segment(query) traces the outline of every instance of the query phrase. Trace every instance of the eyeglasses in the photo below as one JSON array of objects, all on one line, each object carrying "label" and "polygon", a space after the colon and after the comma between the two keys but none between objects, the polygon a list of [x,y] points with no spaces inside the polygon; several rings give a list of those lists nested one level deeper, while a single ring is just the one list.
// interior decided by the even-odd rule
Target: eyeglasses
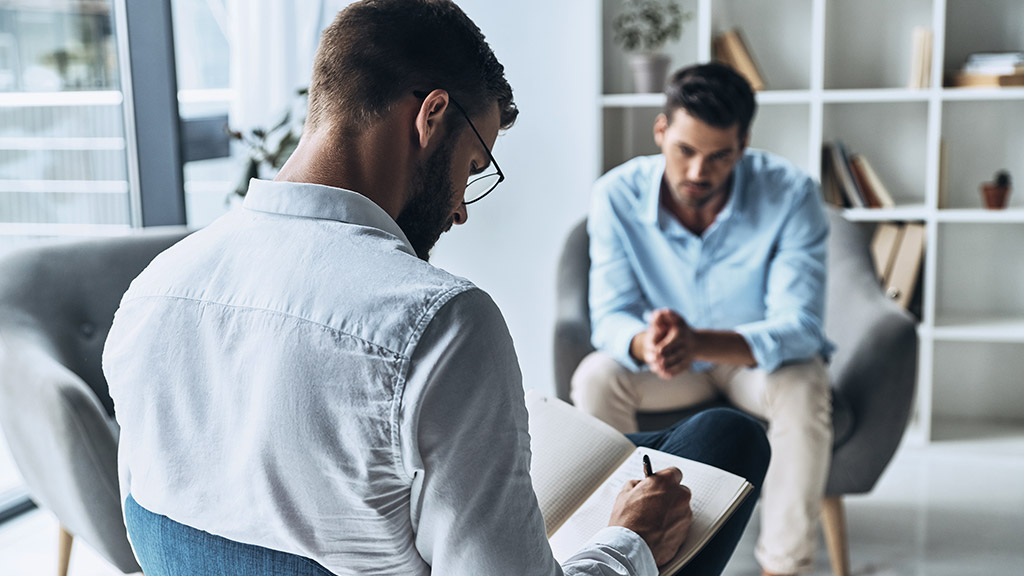
[{"label": "eyeglasses", "polygon": [[[450,101],[464,117],[486,152],[494,172],[489,172],[485,174],[470,174],[466,187],[463,204],[468,205],[481,200],[497,187],[505,178],[491,151],[463,108],[454,98],[449,95]],[[425,92],[417,91],[413,94],[419,98],[424,98],[429,94]]]}]

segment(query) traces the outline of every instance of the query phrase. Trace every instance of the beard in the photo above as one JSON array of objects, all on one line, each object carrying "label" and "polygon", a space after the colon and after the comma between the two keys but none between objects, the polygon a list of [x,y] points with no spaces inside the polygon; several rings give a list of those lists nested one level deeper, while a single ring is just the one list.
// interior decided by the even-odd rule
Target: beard
[{"label": "beard", "polygon": [[454,148],[455,138],[449,138],[432,156],[417,166],[410,189],[409,201],[398,216],[396,222],[406,236],[419,258],[428,262],[430,252],[442,234],[450,229],[453,224],[452,202],[455,195],[455,190],[451,177],[451,160]]}]

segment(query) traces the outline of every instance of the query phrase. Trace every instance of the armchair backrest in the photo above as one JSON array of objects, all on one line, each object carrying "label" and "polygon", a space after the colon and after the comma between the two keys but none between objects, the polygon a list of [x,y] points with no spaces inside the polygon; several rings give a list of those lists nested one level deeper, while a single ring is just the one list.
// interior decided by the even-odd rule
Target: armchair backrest
[{"label": "armchair backrest", "polygon": [[102,348],[121,298],[131,282],[156,255],[185,236],[185,231],[147,232],[124,237],[50,243],[22,249],[0,258],[0,423],[12,455],[34,501],[51,511],[72,534],[82,539],[124,572],[138,571],[122,522],[116,460],[118,431],[101,363]]}]

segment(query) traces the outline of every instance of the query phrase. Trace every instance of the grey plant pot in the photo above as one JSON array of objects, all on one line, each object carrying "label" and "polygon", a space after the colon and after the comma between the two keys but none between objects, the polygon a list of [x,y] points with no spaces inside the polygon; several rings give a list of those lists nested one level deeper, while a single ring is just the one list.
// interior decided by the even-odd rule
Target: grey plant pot
[{"label": "grey plant pot", "polygon": [[634,93],[659,93],[664,90],[668,72],[670,58],[664,54],[634,54],[628,59],[633,73],[634,87]]}]

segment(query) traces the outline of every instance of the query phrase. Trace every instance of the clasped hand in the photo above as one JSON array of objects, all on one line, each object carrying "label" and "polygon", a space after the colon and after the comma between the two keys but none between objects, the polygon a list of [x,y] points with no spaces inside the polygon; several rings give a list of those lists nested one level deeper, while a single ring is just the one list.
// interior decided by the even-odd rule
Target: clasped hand
[{"label": "clasped hand", "polygon": [[640,345],[639,354],[633,354],[646,363],[652,372],[665,379],[671,378],[689,369],[695,358],[697,343],[697,335],[679,314],[669,309],[657,309],[652,314],[649,326],[645,332],[638,334],[634,342]]}]

